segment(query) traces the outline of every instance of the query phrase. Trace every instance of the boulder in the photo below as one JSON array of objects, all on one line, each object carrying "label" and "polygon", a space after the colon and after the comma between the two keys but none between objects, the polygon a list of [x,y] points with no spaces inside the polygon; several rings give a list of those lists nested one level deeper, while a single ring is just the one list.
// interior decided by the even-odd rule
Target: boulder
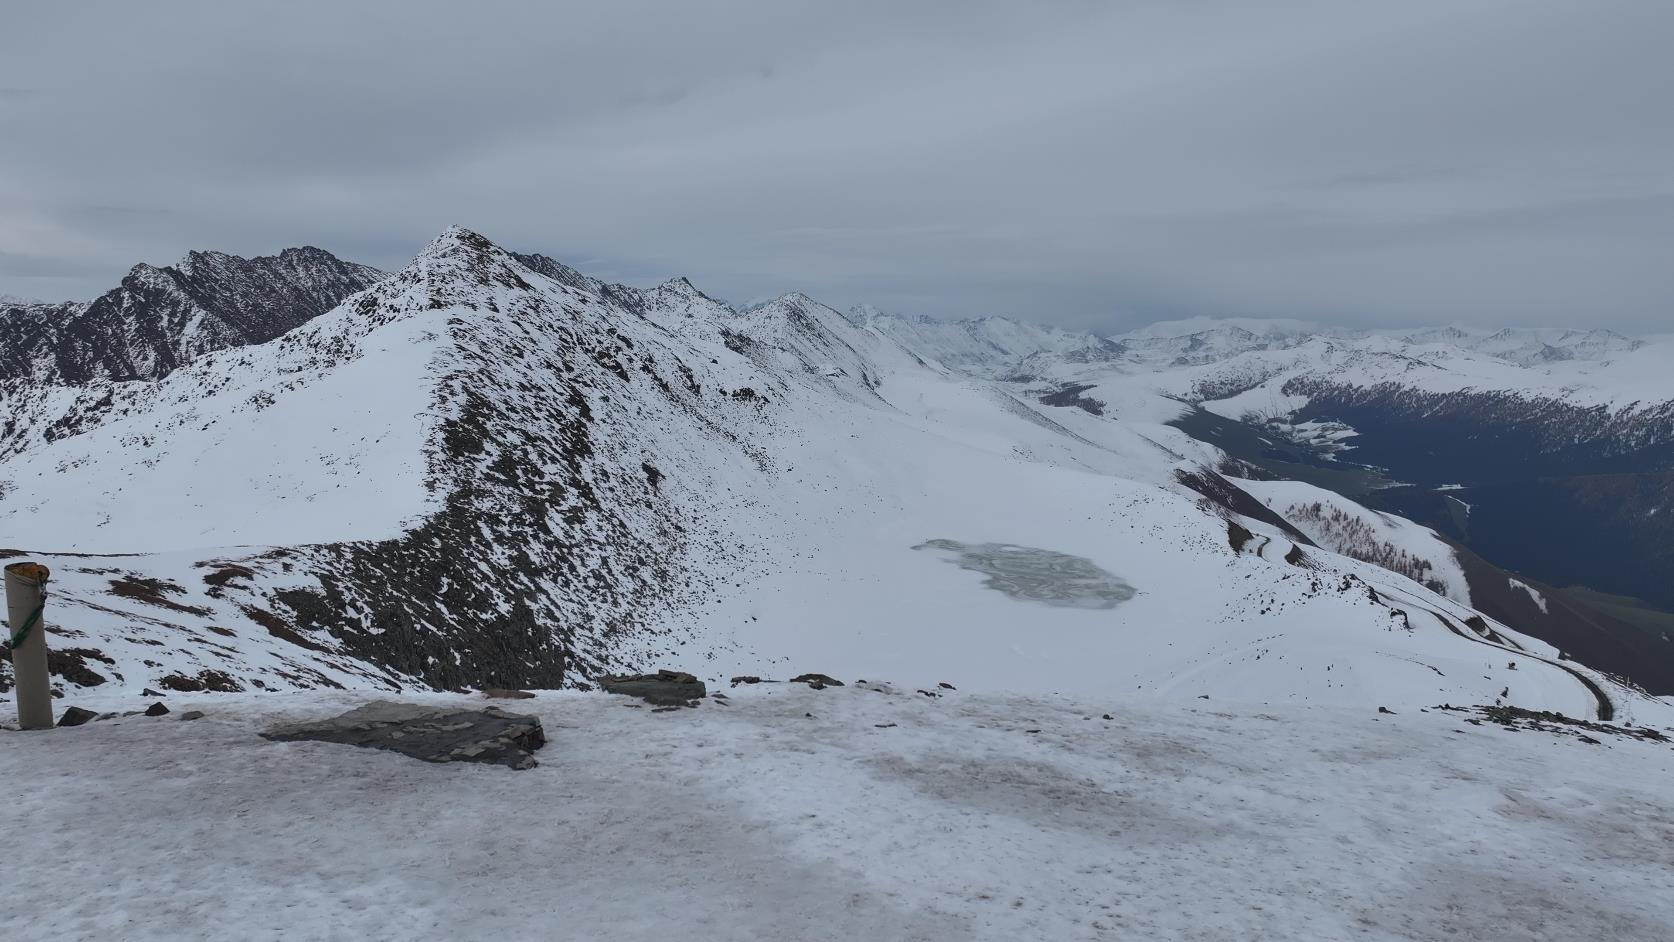
[{"label": "boulder", "polygon": [[159,701],[151,704],[144,712],[144,715],[154,717],[168,714],[170,710],[163,702]]},{"label": "boulder", "polygon": [[678,705],[706,697],[707,693],[705,684],[693,675],[676,671],[660,670],[653,674],[629,675],[607,675],[596,679],[599,686],[607,692],[635,697],[657,705]]},{"label": "boulder", "polygon": [[537,764],[531,753],[547,742],[538,717],[508,713],[492,706],[477,710],[435,707],[389,701],[375,701],[326,720],[278,727],[260,734],[273,741],[320,741],[393,751],[425,761],[438,763],[460,761],[497,764],[520,770],[534,768]]},{"label": "boulder", "polygon": [[827,675],[815,673],[808,673],[792,678],[790,683],[804,683],[815,689],[823,689],[829,686],[844,686],[844,683]]},{"label": "boulder", "polygon": [[202,718],[205,715],[202,711],[192,710],[183,713],[178,717],[182,721],[189,721]]},{"label": "boulder", "polygon": [[81,725],[95,719],[97,714],[93,711],[78,707],[72,706],[67,708],[61,716],[57,724],[58,727],[72,727]]}]

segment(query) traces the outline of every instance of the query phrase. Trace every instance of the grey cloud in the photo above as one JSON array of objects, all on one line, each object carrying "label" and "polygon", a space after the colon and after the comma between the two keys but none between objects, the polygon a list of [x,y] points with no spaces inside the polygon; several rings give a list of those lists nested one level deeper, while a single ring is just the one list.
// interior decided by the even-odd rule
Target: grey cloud
[{"label": "grey cloud", "polygon": [[[1674,6],[1662,4],[1420,0],[1396,5],[1280,0],[1270,3],[901,2],[799,3],[780,0],[528,4],[382,3],[17,5],[0,37],[0,89],[44,89],[0,107],[0,252],[78,261],[55,287],[84,296],[110,286],[134,261],[171,262],[193,247],[257,254],[304,242],[393,268],[448,223],[469,225],[508,245],[558,256],[607,277],[646,281],[683,273],[712,294],[747,299],[796,288],[827,300],[951,316],[1007,313],[1075,326],[1118,328],[1152,317],[1206,314],[1306,316],[1335,322],[1605,323],[1631,330],[1662,326],[1674,285],[1674,124],[1661,118],[1674,69],[1660,39],[1674,32]],[[32,289],[0,270],[0,293]]]}]

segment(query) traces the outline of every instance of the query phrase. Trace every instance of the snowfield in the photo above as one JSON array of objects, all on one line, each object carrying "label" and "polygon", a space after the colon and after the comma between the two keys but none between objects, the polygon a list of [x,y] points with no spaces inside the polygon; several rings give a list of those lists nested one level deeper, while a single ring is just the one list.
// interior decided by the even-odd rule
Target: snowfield
[{"label": "snowfield", "polygon": [[[1666,799],[1674,746],[1600,734],[1601,741],[1466,722],[1467,714],[1196,701],[1193,706],[1119,703],[1099,698],[1020,697],[855,684],[823,690],[774,683],[728,690],[729,702],[660,714],[608,694],[550,693],[508,706],[541,716],[550,740],[533,771],[426,762],[333,744],[267,742],[255,734],[273,723],[330,715],[365,699],[350,693],[172,697],[173,716],[112,719],[48,734],[0,733],[0,777],[13,784],[6,833],[8,868],[8,939],[637,939],[958,940],[978,939],[1661,940],[1674,936],[1674,815]],[[97,708],[141,707],[140,697],[89,700]],[[466,696],[428,695],[435,703],[482,703]],[[175,719],[187,707],[209,711],[194,723]]]}]

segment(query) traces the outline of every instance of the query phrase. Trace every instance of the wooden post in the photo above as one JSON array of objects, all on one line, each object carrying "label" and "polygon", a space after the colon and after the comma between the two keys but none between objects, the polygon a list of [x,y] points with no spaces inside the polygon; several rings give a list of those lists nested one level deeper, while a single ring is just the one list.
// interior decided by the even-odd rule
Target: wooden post
[{"label": "wooden post", "polygon": [[[49,576],[48,567],[36,563],[13,563],[5,567],[5,586],[11,635],[26,634],[12,649],[11,655],[19,721],[24,730],[49,729],[54,726],[48,667],[44,611],[45,585]],[[42,613],[28,624],[38,611]]]}]

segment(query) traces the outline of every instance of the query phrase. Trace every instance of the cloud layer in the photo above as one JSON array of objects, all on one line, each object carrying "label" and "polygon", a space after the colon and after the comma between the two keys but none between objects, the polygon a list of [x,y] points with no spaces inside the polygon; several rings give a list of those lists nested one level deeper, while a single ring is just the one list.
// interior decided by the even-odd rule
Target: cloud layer
[{"label": "cloud layer", "polygon": [[1337,323],[1605,324],[1631,330],[1666,329],[1674,286],[1674,131],[1665,97],[1674,84],[1674,3],[1534,0],[1075,2],[645,2],[524,4],[408,1],[379,3],[8,3],[0,33],[0,293],[55,298],[93,296],[138,261],[170,262],[194,247],[257,254],[313,243],[359,261],[394,268],[450,222],[470,226],[509,246],[552,254],[596,274],[640,283],[684,272],[707,291],[741,301],[799,288],[825,300],[948,316],[1000,313],[1100,329],[1201,314],[1295,316]]}]

